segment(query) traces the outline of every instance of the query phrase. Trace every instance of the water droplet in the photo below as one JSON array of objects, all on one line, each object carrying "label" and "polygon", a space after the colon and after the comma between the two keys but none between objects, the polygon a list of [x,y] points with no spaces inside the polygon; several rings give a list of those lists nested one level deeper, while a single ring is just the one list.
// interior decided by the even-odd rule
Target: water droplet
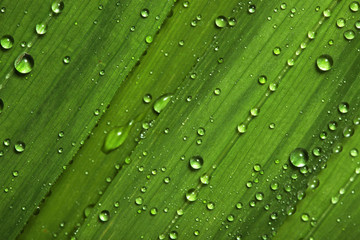
[{"label": "water droplet", "polygon": [[333,64],[333,60],[331,56],[327,55],[321,55],[321,56],[317,58],[316,63],[317,66],[320,71],[328,71],[332,68]]},{"label": "water droplet", "polygon": [[140,13],[141,17],[143,18],[147,18],[149,15],[149,10],[147,9],[142,9]]},{"label": "water droplet", "polygon": [[108,132],[106,136],[102,147],[102,151],[106,154],[118,148],[124,143],[130,132],[133,126],[134,122],[132,119],[126,126],[122,126],[113,128],[110,132]]},{"label": "water droplet", "polygon": [[186,195],[186,199],[190,202],[193,202],[197,200],[197,193],[196,189],[192,188],[193,189],[190,189],[187,191],[185,197]]},{"label": "water droplet", "polygon": [[352,127],[345,127],[343,130],[343,136],[348,138],[349,137],[353,136],[355,131],[356,130]]},{"label": "water droplet", "polygon": [[348,30],[344,32],[344,38],[348,40],[353,40],[355,37],[355,32],[352,30]]},{"label": "water droplet", "polygon": [[273,54],[277,56],[278,55],[281,53],[281,48],[279,47],[275,47],[273,50]]},{"label": "water droplet", "polygon": [[264,194],[261,192],[257,192],[255,195],[255,199],[259,201],[262,201],[264,198]]},{"label": "water droplet", "polygon": [[203,158],[200,156],[194,156],[190,158],[189,163],[191,168],[195,170],[201,169],[201,168],[203,164]]},{"label": "water droplet", "polygon": [[304,222],[308,222],[310,218],[310,216],[306,213],[305,213],[301,215],[301,220]]},{"label": "water droplet", "polygon": [[274,191],[275,191],[279,188],[279,184],[277,182],[273,182],[270,184],[270,188]]},{"label": "water droplet", "polygon": [[157,215],[158,212],[157,208],[153,208],[151,209],[150,210],[150,214],[153,216]]},{"label": "water droplet", "polygon": [[109,221],[110,215],[109,211],[105,210],[104,210],[100,212],[99,216],[98,216],[100,221],[102,222],[106,222]]},{"label": "water droplet", "polygon": [[206,206],[207,209],[209,210],[213,210],[215,207],[215,203],[211,202],[208,202]]},{"label": "water droplet", "polygon": [[311,178],[308,183],[308,187],[311,189],[315,189],[319,186],[320,182],[318,178],[318,177],[315,176]]},{"label": "water droplet", "polygon": [[230,27],[234,27],[236,25],[237,21],[234,17],[230,17],[228,20],[228,23]]},{"label": "water droplet", "polygon": [[343,18],[338,18],[340,19],[337,19],[336,23],[337,27],[342,28],[345,26],[346,22],[347,21]]},{"label": "water droplet", "polygon": [[261,75],[258,79],[259,84],[264,85],[267,81],[267,77],[265,75]]},{"label": "water droplet", "polygon": [[227,221],[229,222],[233,222],[234,220],[234,215],[231,214],[227,216]]},{"label": "water droplet", "polygon": [[340,199],[336,196],[335,196],[331,198],[331,203],[333,204],[337,204],[339,200]]},{"label": "water droplet", "polygon": [[169,238],[173,240],[176,239],[177,239],[178,233],[175,231],[173,231],[169,233]]},{"label": "water droplet", "polygon": [[323,16],[327,18],[329,18],[331,15],[331,10],[329,9],[327,9],[323,11]]},{"label": "water droplet", "polygon": [[64,5],[63,1],[60,1],[58,0],[54,2],[51,7],[53,13],[58,14],[59,14],[63,11],[64,7]]},{"label": "water droplet", "polygon": [[358,151],[356,148],[354,148],[350,150],[350,156],[353,157],[357,157],[359,152]]},{"label": "water droplet", "polygon": [[145,42],[149,44],[153,42],[153,37],[150,35],[149,35],[145,37]]},{"label": "water droplet", "polygon": [[143,198],[141,197],[137,197],[135,200],[136,205],[141,205],[143,202]]},{"label": "water droplet", "polygon": [[156,100],[153,107],[154,111],[160,114],[170,101],[173,96],[172,94],[166,94],[164,95],[163,95]]},{"label": "water droplet", "polygon": [[15,145],[14,147],[16,152],[19,153],[20,153],[24,152],[25,148],[25,143],[21,141],[18,141]]},{"label": "water droplet", "polygon": [[200,136],[204,136],[205,134],[205,129],[201,127],[199,129],[198,127],[197,134]]},{"label": "water droplet", "polygon": [[348,113],[349,109],[349,104],[345,102],[343,102],[339,104],[338,109],[340,113],[344,114]]},{"label": "water droplet", "polygon": [[248,9],[248,13],[251,14],[252,14],[256,12],[256,6],[254,5],[249,5]]},{"label": "water droplet", "polygon": [[26,53],[22,53],[24,54],[19,55],[17,59],[16,59],[14,63],[14,68],[15,66],[16,71],[22,74],[27,74],[31,72],[33,68],[34,64],[34,60],[32,56]]},{"label": "water droplet", "polygon": [[250,114],[255,117],[258,116],[258,115],[260,111],[260,109],[258,108],[253,108],[250,110]]},{"label": "water droplet", "polygon": [[0,44],[2,48],[8,50],[6,49],[11,49],[13,46],[14,42],[14,38],[12,36],[8,35],[5,35],[1,38],[0,43]]},{"label": "water droplet", "polygon": [[298,167],[304,167],[306,164],[308,160],[308,154],[306,150],[302,148],[297,148],[291,152],[290,155],[289,159],[293,166]]},{"label": "water droplet", "polygon": [[218,96],[219,95],[221,94],[221,89],[220,88],[216,88],[214,91],[214,94]]},{"label": "water droplet", "polygon": [[317,32],[312,31],[308,31],[308,38],[312,40],[315,39],[316,33]]},{"label": "water droplet", "polygon": [[19,176],[19,172],[17,171],[13,171],[12,174],[14,177],[18,177]]},{"label": "water droplet", "polygon": [[352,12],[356,12],[359,11],[359,3],[356,1],[354,1],[350,3],[349,8]]},{"label": "water droplet", "polygon": [[152,97],[151,94],[145,94],[143,98],[144,103],[150,103],[152,101]]},{"label": "water droplet", "polygon": [[337,129],[337,123],[334,121],[330,121],[332,122],[329,122],[328,126],[329,130],[334,131]]},{"label": "water droplet", "polygon": [[296,206],[288,206],[286,210],[287,215],[289,216],[293,215],[296,211]]},{"label": "water droplet", "polygon": [[209,184],[210,180],[210,176],[206,173],[204,174],[200,177],[200,182],[205,185]]},{"label": "water droplet", "polygon": [[215,26],[219,28],[223,28],[227,26],[228,22],[227,18],[224,16],[218,16],[215,20]]},{"label": "water droplet", "polygon": [[238,125],[237,128],[238,132],[242,134],[246,132],[247,130],[247,126],[244,124],[242,123]]},{"label": "water droplet", "polygon": [[190,4],[188,1],[184,1],[183,3],[183,7],[186,8],[188,8]]},{"label": "water droplet", "polygon": [[63,59],[63,63],[65,64],[69,64],[71,60],[70,56],[65,56]]},{"label": "water droplet", "polygon": [[35,29],[37,34],[40,35],[44,35],[47,31],[47,24],[43,23],[39,23],[38,25],[37,23]]}]

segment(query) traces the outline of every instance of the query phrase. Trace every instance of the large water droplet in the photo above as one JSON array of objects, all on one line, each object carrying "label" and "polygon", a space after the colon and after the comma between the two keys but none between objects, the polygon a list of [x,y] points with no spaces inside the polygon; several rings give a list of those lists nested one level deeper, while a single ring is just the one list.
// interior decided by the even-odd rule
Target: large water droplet
[{"label": "large water droplet", "polygon": [[333,64],[333,60],[331,56],[327,55],[321,55],[321,56],[317,58],[316,63],[317,66],[320,71],[328,71],[332,68]]},{"label": "large water droplet", "polygon": [[172,94],[166,94],[162,96],[157,99],[154,104],[153,108],[155,112],[160,113],[162,112],[160,111],[164,111],[163,110],[167,105],[170,101],[173,96]]},{"label": "large water droplet", "polygon": [[223,28],[227,26],[228,22],[227,18],[224,16],[218,16],[215,20],[215,26],[219,28]]},{"label": "large water droplet", "polygon": [[47,24],[43,23],[39,23],[38,25],[37,23],[35,29],[37,34],[40,35],[44,35],[47,31]]},{"label": "large water droplet", "polygon": [[17,153],[21,153],[24,152],[25,148],[25,143],[21,141],[19,141],[15,144],[14,148]]},{"label": "large water droplet", "polygon": [[19,55],[17,59],[15,60],[14,64],[16,71],[22,74],[26,74],[31,72],[33,68],[34,64],[34,60],[32,56],[26,53],[22,53],[24,54]]},{"label": "large water droplet", "polygon": [[356,1],[354,1],[350,3],[349,8],[352,12],[356,12],[360,10],[359,9],[360,7],[358,2]]},{"label": "large water droplet", "polygon": [[195,170],[197,170],[201,168],[203,164],[203,158],[200,156],[193,156],[192,158],[191,156],[189,163],[191,168]]},{"label": "large water droplet", "polygon": [[60,1],[58,0],[54,2],[51,6],[52,12],[56,14],[60,14],[64,8],[64,4],[63,1]]},{"label": "large water droplet", "polygon": [[291,152],[290,155],[289,159],[293,166],[298,167],[304,167],[306,164],[308,160],[308,154],[306,150],[302,148],[297,148]]},{"label": "large water droplet", "polygon": [[102,222],[106,222],[109,221],[110,215],[109,211],[105,210],[104,210],[100,212],[99,216],[98,216],[100,221]]},{"label": "large water droplet", "polygon": [[345,102],[343,102],[339,104],[338,109],[340,113],[345,114],[349,111],[349,104]]},{"label": "large water droplet", "polygon": [[197,193],[196,189],[192,188],[193,189],[190,189],[187,191],[185,197],[186,195],[186,199],[190,202],[193,202],[197,200]]},{"label": "large water droplet", "polygon": [[106,136],[103,144],[102,151],[107,154],[108,153],[120,147],[125,141],[128,136],[129,133],[133,126],[135,120],[131,120],[126,126],[122,126],[113,128]]},{"label": "large water droplet", "polygon": [[2,48],[8,50],[6,49],[11,49],[13,46],[14,41],[13,37],[9,35],[6,35],[2,37],[0,41],[0,44]]}]

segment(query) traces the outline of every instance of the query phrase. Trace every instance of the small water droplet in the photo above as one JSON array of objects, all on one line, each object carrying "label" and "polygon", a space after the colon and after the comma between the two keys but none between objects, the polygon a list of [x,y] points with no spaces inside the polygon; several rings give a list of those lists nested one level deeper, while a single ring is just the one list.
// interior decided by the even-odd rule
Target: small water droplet
[{"label": "small water droplet", "polygon": [[65,64],[69,64],[71,60],[70,56],[65,56],[63,59],[63,63]]},{"label": "small water droplet", "polygon": [[143,98],[144,103],[150,103],[152,99],[152,98],[151,94],[145,94]]},{"label": "small water droplet", "polygon": [[281,53],[281,48],[279,47],[275,47],[273,50],[273,54],[277,56]]},{"label": "small water droplet", "polygon": [[255,13],[256,11],[256,5],[250,4],[252,5],[249,5],[248,9],[248,13],[251,14]]},{"label": "small water droplet", "polygon": [[343,130],[343,136],[348,138],[349,137],[353,136],[355,131],[356,130],[352,127],[345,127]]},{"label": "small water droplet", "polygon": [[354,1],[350,3],[349,8],[352,12],[358,12],[359,10],[359,3],[356,1]]},{"label": "small water droplet", "polygon": [[259,76],[258,80],[259,84],[264,85],[267,81],[267,77],[264,75],[260,75],[262,76]]},{"label": "small water droplet", "polygon": [[345,26],[346,22],[347,21],[343,18],[338,18],[340,19],[337,19],[336,23],[337,27],[342,28]]},{"label": "small water droplet", "polygon": [[242,123],[238,125],[237,128],[238,132],[241,134],[245,133],[247,130],[247,126],[243,123]]}]

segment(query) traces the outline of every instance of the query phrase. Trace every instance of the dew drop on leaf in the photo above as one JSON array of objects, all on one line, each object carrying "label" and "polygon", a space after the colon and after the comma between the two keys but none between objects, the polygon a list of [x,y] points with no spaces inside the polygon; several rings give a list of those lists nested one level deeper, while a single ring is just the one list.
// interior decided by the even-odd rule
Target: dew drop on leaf
[{"label": "dew drop on leaf", "polygon": [[359,3],[356,1],[354,1],[350,3],[349,8],[352,12],[358,12],[359,10]]},{"label": "dew drop on leaf", "polygon": [[163,95],[156,100],[153,107],[154,111],[158,113],[161,113],[165,108],[170,101],[173,96],[174,95],[168,94],[164,94],[166,95]]},{"label": "dew drop on leaf", "polygon": [[306,150],[302,148],[297,148],[291,152],[289,158],[292,165],[296,167],[304,167],[306,164],[308,160],[308,154]]},{"label": "dew drop on leaf", "polygon": [[6,49],[11,49],[13,46],[14,42],[14,38],[12,36],[8,35],[4,35],[0,40],[0,44],[3,49],[8,50]]},{"label": "dew drop on leaf", "polygon": [[71,60],[70,56],[65,56],[63,59],[63,63],[65,64],[69,64]]},{"label": "dew drop on leaf", "polygon": [[104,210],[100,212],[99,216],[98,216],[100,221],[102,222],[106,222],[109,221],[110,215],[109,211],[105,210]]},{"label": "dew drop on leaf", "polygon": [[113,128],[113,129],[106,134],[102,148],[102,151],[107,154],[114,150],[118,148],[124,143],[130,132],[133,126],[135,120],[131,120],[126,126],[122,126]]},{"label": "dew drop on leaf", "polygon": [[179,234],[175,231],[171,231],[169,234],[169,238],[173,240],[176,239],[177,239],[178,235]]},{"label": "dew drop on leaf", "polygon": [[324,54],[326,55],[321,55],[321,56],[317,58],[316,63],[318,69],[323,72],[328,71],[332,68],[333,64],[333,60],[331,56]]},{"label": "dew drop on leaf", "polygon": [[34,60],[32,56],[26,53],[22,53],[24,54],[19,55],[17,59],[15,60],[14,65],[15,68],[17,72],[23,74],[27,74],[31,72],[33,68],[34,64]]},{"label": "dew drop on leaf", "polygon": [[201,169],[202,166],[204,161],[203,162],[203,158],[200,156],[194,156],[190,158],[189,163],[191,168],[195,170],[197,170]]},{"label": "dew drop on leaf", "polygon": [[145,94],[143,98],[144,103],[150,103],[152,101],[152,97],[151,94]]},{"label": "dew drop on leaf", "polygon": [[14,147],[14,148],[17,153],[21,153],[24,152],[25,148],[25,143],[21,141],[17,141]]},{"label": "dew drop on leaf", "polygon": [[56,0],[51,6],[51,8],[52,12],[56,14],[60,14],[63,10],[64,9],[64,5],[63,1]]},{"label": "dew drop on leaf", "polygon": [[352,30],[348,30],[344,32],[344,38],[347,40],[353,40],[355,37],[355,32]]},{"label": "dew drop on leaf", "polygon": [[193,202],[197,200],[197,193],[196,189],[192,188],[193,189],[189,189],[186,193],[185,195],[187,200],[190,202]]},{"label": "dew drop on leaf", "polygon": [[37,34],[40,35],[44,35],[47,31],[47,24],[43,23],[39,23],[38,25],[37,23],[35,29]]},{"label": "dew drop on leaf", "polygon": [[149,15],[149,10],[147,9],[142,9],[140,13],[141,17],[143,18],[147,18]]},{"label": "dew drop on leaf", "polygon": [[353,136],[355,131],[356,130],[352,127],[345,127],[343,130],[343,136],[348,138],[349,137]]},{"label": "dew drop on leaf", "polygon": [[264,85],[267,81],[267,77],[265,75],[261,75],[258,79],[258,81],[260,85]]},{"label": "dew drop on leaf", "polygon": [[227,18],[224,16],[218,16],[215,20],[215,26],[219,28],[223,28],[227,26],[228,22]]},{"label": "dew drop on leaf", "polygon": [[255,13],[256,11],[256,5],[249,5],[248,9],[248,13],[251,14]]},{"label": "dew drop on leaf", "polygon": [[349,109],[349,104],[345,102],[343,102],[339,104],[338,109],[340,113],[344,114],[348,113]]}]

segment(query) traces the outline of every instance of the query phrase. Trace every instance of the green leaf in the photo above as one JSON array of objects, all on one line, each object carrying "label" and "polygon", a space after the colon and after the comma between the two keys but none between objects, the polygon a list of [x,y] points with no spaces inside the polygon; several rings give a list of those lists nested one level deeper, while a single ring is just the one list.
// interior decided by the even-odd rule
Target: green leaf
[{"label": "green leaf", "polygon": [[[356,129],[359,122],[359,73],[357,3],[337,0],[313,1],[217,1],[122,1],[118,3],[107,1],[96,3],[64,1],[64,10],[50,16],[52,3],[45,4],[35,1],[30,4],[22,0],[18,3],[4,0],[6,11],[0,15],[0,33],[15,40],[13,47],[6,50],[7,39],[1,57],[0,135],[4,143],[0,160],[3,192],[0,196],[2,217],[7,220],[0,227],[4,239],[156,239],[353,239],[359,235],[360,214],[356,212],[360,169],[357,151],[360,139]],[[34,58],[34,67],[22,61],[25,53]],[[21,48],[19,44],[23,40],[32,46]],[[47,28],[34,28],[39,23],[47,23]],[[23,74],[14,73],[15,66]],[[54,6],[62,6],[57,0]]]}]

